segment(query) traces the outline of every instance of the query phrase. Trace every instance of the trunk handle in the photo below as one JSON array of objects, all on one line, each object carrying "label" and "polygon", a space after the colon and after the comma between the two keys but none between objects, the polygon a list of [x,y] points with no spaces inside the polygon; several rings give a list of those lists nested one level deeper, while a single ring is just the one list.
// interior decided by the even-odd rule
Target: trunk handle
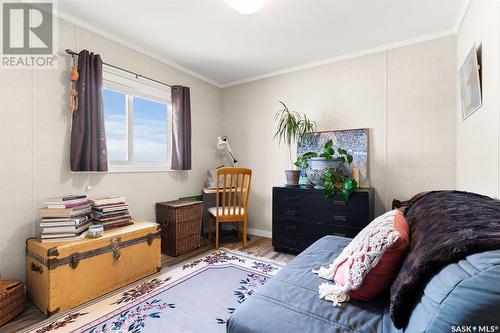
[{"label": "trunk handle", "polygon": [[43,270],[41,265],[35,264],[33,261],[31,264],[31,271],[39,272],[41,275],[43,272]]}]

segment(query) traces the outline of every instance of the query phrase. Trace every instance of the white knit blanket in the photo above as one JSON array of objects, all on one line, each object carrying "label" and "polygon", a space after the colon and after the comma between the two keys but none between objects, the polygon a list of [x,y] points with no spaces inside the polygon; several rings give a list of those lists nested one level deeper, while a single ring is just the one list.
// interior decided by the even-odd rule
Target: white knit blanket
[{"label": "white knit blanket", "polygon": [[339,306],[341,302],[349,302],[349,292],[360,288],[364,279],[373,267],[379,263],[385,252],[399,238],[399,234],[394,226],[395,210],[386,213],[376,218],[356,236],[334,261],[334,262],[327,267],[322,267],[312,272],[325,279],[333,280],[336,272],[339,265],[345,262],[344,277],[344,285],[333,284],[329,283],[322,283],[319,287],[319,298],[333,302],[333,306]]}]

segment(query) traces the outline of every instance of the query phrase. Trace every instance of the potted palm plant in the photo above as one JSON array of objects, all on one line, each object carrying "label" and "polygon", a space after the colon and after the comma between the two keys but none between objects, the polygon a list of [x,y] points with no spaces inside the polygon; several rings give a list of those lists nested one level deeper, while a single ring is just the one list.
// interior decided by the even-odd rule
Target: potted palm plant
[{"label": "potted palm plant", "polygon": [[315,131],[316,129],[316,123],[313,121],[307,118],[305,114],[301,114],[295,111],[290,111],[283,101],[279,101],[284,109],[278,111],[275,116],[275,120],[277,123],[277,129],[273,139],[277,139],[279,144],[283,143],[288,146],[288,155],[291,167],[289,170],[285,170],[287,185],[299,185],[300,170],[296,169],[292,157],[292,144],[303,138],[306,135]]}]

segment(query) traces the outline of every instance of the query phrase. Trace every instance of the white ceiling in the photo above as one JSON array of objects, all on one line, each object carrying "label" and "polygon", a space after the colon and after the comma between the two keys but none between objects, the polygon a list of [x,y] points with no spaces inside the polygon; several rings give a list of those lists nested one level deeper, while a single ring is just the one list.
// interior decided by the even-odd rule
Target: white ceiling
[{"label": "white ceiling", "polygon": [[397,0],[393,1],[365,0],[336,1],[292,0],[266,0],[263,8],[254,15],[241,15],[230,7],[229,0],[143,0],[129,1],[107,0],[92,1],[84,0],[60,0],[57,5],[63,13],[62,17],[75,18],[96,30],[104,32],[157,57],[186,69],[221,86],[225,86],[293,69],[331,61],[354,54],[360,54],[417,41],[443,36],[454,32],[465,5],[465,0]]}]

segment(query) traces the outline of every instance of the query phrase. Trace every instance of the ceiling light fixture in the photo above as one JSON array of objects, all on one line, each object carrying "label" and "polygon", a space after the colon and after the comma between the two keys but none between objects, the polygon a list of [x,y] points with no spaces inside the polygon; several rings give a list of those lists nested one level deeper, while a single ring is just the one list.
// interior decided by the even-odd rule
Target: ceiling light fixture
[{"label": "ceiling light fixture", "polygon": [[231,7],[238,12],[242,14],[252,14],[260,10],[264,3],[264,0],[231,0]]}]

